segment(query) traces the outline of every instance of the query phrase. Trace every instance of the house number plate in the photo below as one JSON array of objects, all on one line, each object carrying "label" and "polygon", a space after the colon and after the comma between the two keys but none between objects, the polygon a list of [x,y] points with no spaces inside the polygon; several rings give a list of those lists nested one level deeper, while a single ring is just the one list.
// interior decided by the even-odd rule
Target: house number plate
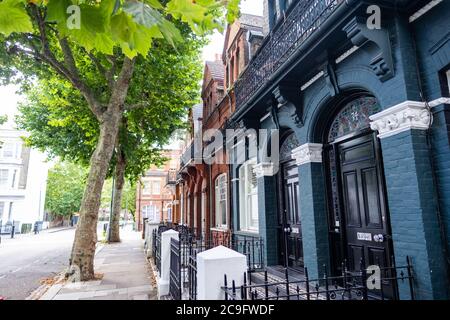
[{"label": "house number plate", "polygon": [[372,234],[370,233],[362,233],[358,232],[357,235],[357,239],[363,241],[372,241]]},{"label": "house number plate", "polygon": [[299,228],[292,228],[292,233],[294,233],[298,234],[299,232]]}]

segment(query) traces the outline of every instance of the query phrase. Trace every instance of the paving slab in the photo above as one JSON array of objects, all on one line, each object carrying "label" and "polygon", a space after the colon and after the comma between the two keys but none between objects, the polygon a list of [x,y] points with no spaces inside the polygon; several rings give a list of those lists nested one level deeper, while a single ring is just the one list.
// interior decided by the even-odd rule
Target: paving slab
[{"label": "paving slab", "polygon": [[100,274],[101,280],[73,283],[68,283],[51,288],[44,297],[48,300],[157,300],[157,295],[156,288],[151,284],[149,267],[145,256],[143,244],[140,233],[134,232],[127,232],[122,238],[122,243],[106,244],[96,253],[94,265],[96,274]]}]

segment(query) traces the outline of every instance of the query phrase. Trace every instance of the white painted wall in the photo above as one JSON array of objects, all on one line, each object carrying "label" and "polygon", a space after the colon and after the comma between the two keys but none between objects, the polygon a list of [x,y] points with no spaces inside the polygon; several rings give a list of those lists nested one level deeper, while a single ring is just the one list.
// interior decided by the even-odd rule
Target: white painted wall
[{"label": "white painted wall", "polygon": [[[22,136],[26,136],[26,132],[14,129],[9,122],[0,128],[0,141],[4,143],[12,143],[18,146],[17,157],[4,157],[0,148],[0,169],[8,169],[10,172],[8,182],[0,187],[0,202],[4,202],[4,208],[3,213],[0,217],[4,226],[7,223],[9,215],[11,221],[20,221],[19,229],[15,232],[20,232],[22,223],[29,223],[33,224],[37,221],[42,221],[44,216],[44,210],[46,190],[46,185],[49,165],[46,161],[45,155],[37,150],[31,149],[26,180],[26,187],[23,189],[19,189],[19,185],[20,175],[24,167],[24,162],[21,157],[21,153],[23,146]],[[15,180],[12,176],[15,169],[16,175]],[[13,203],[11,211],[11,216],[9,213],[11,203]]]},{"label": "white painted wall", "polygon": [[198,300],[224,300],[224,293],[221,289],[224,284],[224,275],[227,275],[227,284],[230,288],[234,279],[236,287],[243,285],[244,278],[244,274],[247,270],[247,256],[223,246],[219,246],[212,249],[202,252],[197,255],[197,295]]}]

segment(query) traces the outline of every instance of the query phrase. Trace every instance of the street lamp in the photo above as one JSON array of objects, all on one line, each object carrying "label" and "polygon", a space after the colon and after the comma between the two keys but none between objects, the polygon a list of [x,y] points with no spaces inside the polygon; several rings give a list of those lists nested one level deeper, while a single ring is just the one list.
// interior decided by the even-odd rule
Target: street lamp
[{"label": "street lamp", "polygon": [[110,210],[109,221],[108,228],[107,241],[110,242],[111,240],[112,234],[112,230],[111,225],[112,227],[113,213],[113,207],[115,192],[115,177],[113,173],[112,180],[112,189],[111,193]]}]

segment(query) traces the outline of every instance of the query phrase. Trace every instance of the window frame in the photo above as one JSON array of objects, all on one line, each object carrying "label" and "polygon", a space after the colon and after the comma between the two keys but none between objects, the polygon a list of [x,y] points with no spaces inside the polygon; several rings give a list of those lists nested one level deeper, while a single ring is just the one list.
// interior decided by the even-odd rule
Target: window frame
[{"label": "window frame", "polygon": [[[158,221],[157,220],[157,209],[155,205],[146,205],[142,207],[142,217],[143,219],[147,218],[148,220],[146,221],[155,222],[160,222]],[[151,216],[154,219],[150,219]],[[150,210],[151,209],[153,210]]]},{"label": "window frame", "polygon": [[[253,179],[254,172],[253,171],[254,167],[257,163],[256,158],[253,158],[248,160],[241,165],[238,170],[239,184],[239,230],[244,232],[259,233],[259,219],[258,196],[258,186],[254,187],[250,192],[249,187],[250,182],[249,178]],[[254,222],[254,211],[256,211],[256,225]],[[254,201],[256,196],[256,206],[254,206],[255,202]],[[243,172],[244,176],[241,176]]]},{"label": "window frame", "polygon": [[[216,177],[214,187],[215,185],[215,224],[216,228],[227,229],[229,224],[228,211],[228,187],[227,174],[223,173]],[[225,205],[225,210],[223,213],[221,205],[224,201]],[[225,224],[223,224],[224,218],[225,216]],[[220,192],[223,191],[224,193]]]},{"label": "window frame", "polygon": [[[161,181],[159,180],[151,180],[151,194],[154,195],[160,195],[162,194]],[[157,186],[157,188],[154,187]]]}]

